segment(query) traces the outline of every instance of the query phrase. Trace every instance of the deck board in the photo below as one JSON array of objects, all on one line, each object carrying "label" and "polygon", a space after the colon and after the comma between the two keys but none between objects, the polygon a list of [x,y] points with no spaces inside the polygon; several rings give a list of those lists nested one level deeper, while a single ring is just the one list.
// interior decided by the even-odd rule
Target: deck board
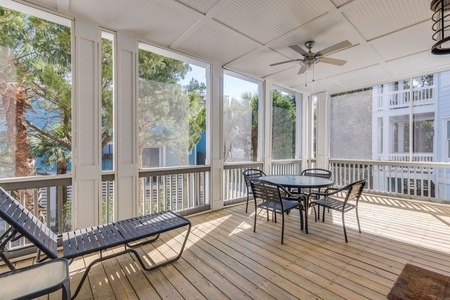
[{"label": "deck board", "polygon": [[[357,230],[356,220],[353,211],[346,215],[346,221],[349,243],[344,242],[340,213],[327,212],[325,222],[315,222],[313,209],[309,215],[309,235],[299,229],[299,211],[293,211],[286,219],[285,245],[280,244],[281,218],[278,223],[267,221],[263,211],[258,215],[256,232],[253,232],[253,212],[245,214],[245,204],[228,207],[221,210],[189,217],[193,224],[182,258],[174,263],[150,272],[143,272],[132,256],[126,255],[105,261],[93,268],[77,299],[281,299],[385,299],[395,281],[406,263],[411,263],[447,275],[450,269],[450,205],[414,201],[370,195],[365,195],[360,205],[361,235]],[[139,251],[145,254],[145,263],[152,264],[174,255],[183,241],[183,229],[178,229],[161,235],[161,239],[150,245],[141,246]],[[91,255],[75,261],[70,268],[72,278],[71,283],[73,291],[86,264],[98,255]],[[32,259],[15,262],[18,267],[32,263]],[[58,299],[59,292],[39,299]],[[0,272],[6,271],[6,266],[0,266]]]}]

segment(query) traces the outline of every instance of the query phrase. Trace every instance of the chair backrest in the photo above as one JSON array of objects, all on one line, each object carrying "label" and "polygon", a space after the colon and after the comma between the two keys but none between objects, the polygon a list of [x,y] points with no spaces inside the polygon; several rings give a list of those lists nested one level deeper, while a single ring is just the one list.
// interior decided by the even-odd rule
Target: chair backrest
[{"label": "chair backrest", "polygon": [[0,217],[24,237],[26,238],[43,252],[50,258],[58,258],[57,245],[57,235],[53,232],[43,223],[2,188],[0,186]]},{"label": "chair backrest", "polygon": [[312,168],[310,169],[306,169],[301,172],[301,175],[305,176],[309,176],[325,178],[330,179],[332,175],[332,172],[328,170],[324,169],[316,168]]},{"label": "chair backrest", "polygon": [[361,180],[357,181],[350,184],[342,188],[342,190],[347,189],[348,189],[347,196],[346,194],[345,204],[349,201],[355,201],[357,205],[367,181],[366,182],[366,178]]},{"label": "chair backrest", "polygon": [[[266,175],[262,170],[256,169],[248,169],[244,171],[243,170],[243,174],[246,185],[248,189],[250,189],[250,182],[251,180],[259,177],[266,176]],[[251,190],[247,190],[249,191]]]},{"label": "chair backrest", "polygon": [[265,182],[261,180],[255,179],[250,181],[250,183],[254,199],[256,200],[259,199],[263,201],[269,202],[282,203],[281,191],[283,188],[277,185]]}]

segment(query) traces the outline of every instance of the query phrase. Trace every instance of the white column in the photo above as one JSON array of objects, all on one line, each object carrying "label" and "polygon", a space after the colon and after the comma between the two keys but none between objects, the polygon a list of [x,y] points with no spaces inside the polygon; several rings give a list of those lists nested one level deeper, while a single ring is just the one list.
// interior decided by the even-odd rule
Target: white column
[{"label": "white column", "polygon": [[[404,141],[405,123],[403,122],[399,122],[398,125],[398,141],[397,139],[398,147],[398,153],[404,153]],[[390,131],[393,132],[393,130]]]},{"label": "white column", "polygon": [[316,136],[316,167],[321,168],[328,169],[329,152],[329,122],[330,118],[329,109],[329,100],[328,93],[322,92],[323,93],[316,94],[317,98],[317,121]]},{"label": "white column", "polygon": [[272,158],[272,111],[273,107],[272,105],[273,99],[272,95],[273,87],[273,82],[270,80],[264,80],[264,94],[263,111],[264,109],[263,117],[259,121],[263,122],[264,126],[263,130],[264,140],[264,160],[263,158],[264,166],[264,172],[267,174],[272,174],[272,164],[271,166]]},{"label": "white column", "polygon": [[222,66],[220,63],[215,62],[212,65],[211,79],[212,77],[211,92],[211,98],[209,110],[210,114],[208,120],[211,130],[210,138],[207,151],[210,155],[211,163],[211,210],[217,210],[223,208],[223,167],[224,163],[223,136],[223,78],[224,74]]},{"label": "white column", "polygon": [[312,129],[311,131],[312,122],[311,124],[312,108],[312,99],[311,95],[303,95],[302,100],[302,110],[301,115],[302,113],[302,137],[301,141],[302,145],[302,170],[303,170],[309,167],[309,160],[311,157],[311,147],[310,143],[312,140],[311,135]]},{"label": "white column", "polygon": [[302,153],[303,149],[306,145],[302,143],[303,133],[301,129],[303,129],[303,114],[302,116],[303,108],[303,95],[299,93],[295,93],[296,103],[296,130],[295,143],[296,147],[295,152],[295,159],[301,159],[302,157]]},{"label": "white column", "polygon": [[75,22],[75,38],[74,83],[74,97],[73,120],[74,126],[73,130],[74,136],[73,158],[74,170],[74,190],[72,208],[72,222],[73,228],[82,228],[99,224],[99,208],[101,204],[100,197],[101,171],[100,150],[100,104],[101,106],[99,87],[99,47],[100,33],[97,25],[79,18]]},{"label": "white column", "polygon": [[135,38],[119,32],[117,39],[117,122],[116,126],[117,134],[117,174],[115,181],[117,187],[116,208],[117,219],[119,220],[132,217],[137,215],[138,194],[137,151],[137,118],[136,107],[137,47],[137,41]]}]

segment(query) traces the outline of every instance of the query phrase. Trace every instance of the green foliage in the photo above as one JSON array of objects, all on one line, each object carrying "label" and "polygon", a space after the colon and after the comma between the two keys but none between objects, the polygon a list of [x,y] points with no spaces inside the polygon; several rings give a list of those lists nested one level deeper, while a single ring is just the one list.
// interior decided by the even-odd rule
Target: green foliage
[{"label": "green foliage", "polygon": [[294,95],[282,93],[277,90],[273,90],[273,114],[272,137],[272,141],[273,159],[289,159],[294,158],[295,152],[295,136],[296,118],[295,97]]},{"label": "green foliage", "polygon": [[[1,28],[0,45],[3,52],[10,53],[12,59],[9,60],[15,74],[6,78],[2,78],[2,82],[10,85],[24,88],[29,98],[29,111],[25,116],[25,121],[28,125],[29,142],[32,153],[35,157],[44,157],[43,163],[50,166],[59,161],[65,162],[70,159],[71,141],[71,35],[70,28],[38,18],[0,7],[0,24]],[[30,119],[35,111],[46,111],[46,119],[38,120],[39,125],[30,123]]]},{"label": "green foliage", "polygon": [[[206,87],[204,83],[200,83],[196,80],[192,80],[185,88],[178,83],[185,76],[190,69],[190,64],[143,50],[139,50],[139,86],[138,90],[139,100],[138,104],[139,118],[138,126],[139,142],[139,151],[141,155],[143,148],[162,144],[170,148],[171,153],[183,161],[190,150],[197,144],[201,137],[201,133],[206,129],[206,106],[204,100]],[[143,162],[144,167],[149,164]]]}]

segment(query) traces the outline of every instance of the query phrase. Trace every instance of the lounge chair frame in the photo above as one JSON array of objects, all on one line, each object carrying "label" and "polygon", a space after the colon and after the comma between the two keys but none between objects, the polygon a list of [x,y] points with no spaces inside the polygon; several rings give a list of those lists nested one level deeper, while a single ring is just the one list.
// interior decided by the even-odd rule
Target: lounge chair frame
[{"label": "lounge chair frame", "polygon": [[[62,257],[70,260],[88,254],[98,252],[100,257],[89,264],[72,298],[73,299],[77,296],[92,266],[99,262],[128,253],[133,253],[144,270],[150,271],[178,260],[181,256],[185,247],[191,228],[191,221],[171,211],[165,211],[115,222],[72,231],[57,235],[15,199],[0,187],[0,217],[11,226],[0,238],[0,257],[11,270],[15,269],[5,254],[8,242],[16,240],[22,237],[27,239],[38,248],[37,257],[37,262],[58,258],[58,245],[62,244],[63,252]],[[156,241],[162,233],[182,227],[187,227],[184,240],[177,256],[152,266],[146,266],[142,258],[134,248],[146,244]],[[123,245],[125,250],[104,255],[102,251]]]}]

